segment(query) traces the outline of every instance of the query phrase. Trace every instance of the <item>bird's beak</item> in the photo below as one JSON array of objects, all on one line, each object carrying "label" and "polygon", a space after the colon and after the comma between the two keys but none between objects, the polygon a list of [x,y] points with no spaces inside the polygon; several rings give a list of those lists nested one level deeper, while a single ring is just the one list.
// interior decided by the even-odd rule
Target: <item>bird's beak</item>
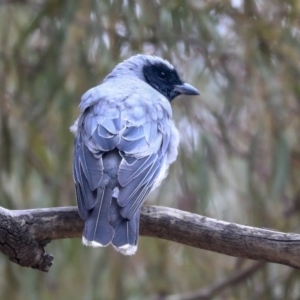
[{"label": "bird's beak", "polygon": [[184,84],[178,85],[175,86],[174,91],[176,91],[180,93],[180,94],[187,95],[200,95],[200,93],[196,88],[191,85],[187,83],[182,83]]}]

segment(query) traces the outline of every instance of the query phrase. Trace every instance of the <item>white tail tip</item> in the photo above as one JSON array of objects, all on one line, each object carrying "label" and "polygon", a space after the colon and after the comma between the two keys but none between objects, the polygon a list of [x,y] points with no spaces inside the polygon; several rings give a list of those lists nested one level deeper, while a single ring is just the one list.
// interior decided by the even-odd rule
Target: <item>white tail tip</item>
[{"label": "white tail tip", "polygon": [[82,240],[83,245],[90,247],[96,248],[99,247],[105,247],[105,245],[103,245],[95,241],[88,241],[83,235]]},{"label": "white tail tip", "polygon": [[115,247],[114,245],[114,248],[119,252],[124,255],[130,256],[135,254],[137,250],[137,246],[134,246],[132,245],[127,244],[119,247]]},{"label": "white tail tip", "polygon": [[[113,246],[115,249],[117,251],[124,255],[131,256],[135,254],[137,250],[137,246],[129,245],[131,244],[127,244],[119,247]],[[96,248],[101,247],[105,247],[108,245],[104,245],[95,241],[91,241],[87,240],[83,235],[82,240],[82,244],[86,246]]]}]

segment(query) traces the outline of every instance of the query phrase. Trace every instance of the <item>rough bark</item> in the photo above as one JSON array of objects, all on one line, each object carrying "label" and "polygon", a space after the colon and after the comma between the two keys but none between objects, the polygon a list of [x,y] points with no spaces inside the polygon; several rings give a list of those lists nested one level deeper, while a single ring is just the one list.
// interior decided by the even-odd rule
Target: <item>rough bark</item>
[{"label": "rough bark", "polygon": [[[166,207],[150,206],[145,205],[142,209],[140,235],[160,238],[191,246],[232,256],[282,264],[296,268],[300,268],[300,234],[286,233],[225,222],[186,212]],[[52,264],[53,257],[44,251],[45,245],[52,240],[66,238],[80,238],[83,228],[83,223],[78,214],[76,207],[62,207],[12,211],[0,207],[0,251],[8,256],[10,260],[23,266],[35,268],[44,271],[48,271]]]}]

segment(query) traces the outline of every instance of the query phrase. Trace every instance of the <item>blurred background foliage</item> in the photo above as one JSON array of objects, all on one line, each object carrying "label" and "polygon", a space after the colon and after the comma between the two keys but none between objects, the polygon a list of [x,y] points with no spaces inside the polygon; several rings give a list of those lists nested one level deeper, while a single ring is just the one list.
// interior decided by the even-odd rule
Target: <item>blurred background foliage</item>
[{"label": "blurred background foliage", "polygon": [[[154,203],[177,208],[223,220],[291,232],[300,232],[300,118],[300,2],[296,0],[240,0],[224,1],[176,0],[172,1],[94,0],[84,1],[2,0],[0,7],[0,192],[1,206],[14,209],[75,205],[72,168],[73,137],[69,129],[78,114],[78,105],[82,94],[88,89],[100,83],[104,76],[120,61],[136,53],[156,54],[170,60],[178,69],[185,80],[199,88],[202,94],[200,98],[181,98],[173,102],[174,119],[181,133],[182,139],[179,158],[171,168],[169,176],[158,190],[150,196]],[[225,282],[229,277],[252,266],[251,262],[156,239],[141,237],[138,253],[133,257],[123,257],[110,248],[96,250],[83,247],[79,239],[52,242],[46,249],[55,256],[54,264],[48,275],[12,264],[2,254],[0,258],[0,299],[162,299],[169,295],[177,295],[180,300],[186,292],[201,290],[196,299],[299,299],[300,295],[300,272],[290,268],[274,264],[260,264],[256,270],[234,282]],[[220,282],[222,287],[201,298],[200,294],[215,287]]]}]

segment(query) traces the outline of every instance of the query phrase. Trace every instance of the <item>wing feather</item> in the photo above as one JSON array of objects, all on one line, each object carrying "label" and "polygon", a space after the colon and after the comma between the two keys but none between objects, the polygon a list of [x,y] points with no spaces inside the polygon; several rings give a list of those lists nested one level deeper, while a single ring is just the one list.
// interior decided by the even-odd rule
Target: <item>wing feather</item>
[{"label": "wing feather", "polygon": [[139,209],[150,192],[155,182],[158,177],[161,170],[162,164],[161,159],[156,159],[154,163],[147,168],[141,175],[133,180],[125,187],[120,189],[118,200],[121,207],[122,205],[121,213],[124,218],[131,219],[138,209]]},{"label": "wing feather", "polygon": [[101,125],[108,131],[112,134],[115,135],[121,130],[121,118],[119,117],[112,119],[106,119]]},{"label": "wing feather", "polygon": [[100,125],[98,125],[98,128],[94,133],[91,138],[92,144],[95,145],[95,149],[99,149],[97,150],[100,151],[106,152],[114,149],[118,143],[119,139],[118,135],[114,135],[110,134],[106,131],[106,133],[105,134],[105,129]]},{"label": "wing feather", "polygon": [[133,158],[131,157],[134,161],[129,164],[125,159],[122,161],[120,165],[118,177],[120,185],[124,187],[124,186],[128,185],[129,182],[137,177],[141,176],[142,172],[144,172],[154,161],[156,157],[156,153],[151,155],[147,156],[140,159]]},{"label": "wing feather", "polygon": [[139,139],[144,138],[144,133],[143,126],[139,126],[135,127],[136,126],[131,126],[126,129],[122,135],[123,136],[121,137],[127,141],[134,141]]},{"label": "wing feather", "polygon": [[103,173],[103,167],[102,158],[98,159],[94,157],[82,141],[81,137],[77,137],[75,145],[75,150],[73,172],[74,179],[76,187],[76,192],[79,212],[83,219],[87,218],[89,214],[89,210],[93,208],[96,204],[97,192],[97,188],[100,184],[102,179]]},{"label": "wing feather", "polygon": [[151,144],[155,139],[158,133],[158,126],[156,122],[145,122],[147,123],[143,124],[144,134],[144,138],[146,139],[147,143],[151,145]]},{"label": "wing feather", "polygon": [[93,154],[84,143],[81,143],[79,153],[78,152],[79,157],[80,165],[91,190],[94,191],[99,185],[102,179],[103,171],[103,164],[102,159],[99,159],[93,155]]}]

